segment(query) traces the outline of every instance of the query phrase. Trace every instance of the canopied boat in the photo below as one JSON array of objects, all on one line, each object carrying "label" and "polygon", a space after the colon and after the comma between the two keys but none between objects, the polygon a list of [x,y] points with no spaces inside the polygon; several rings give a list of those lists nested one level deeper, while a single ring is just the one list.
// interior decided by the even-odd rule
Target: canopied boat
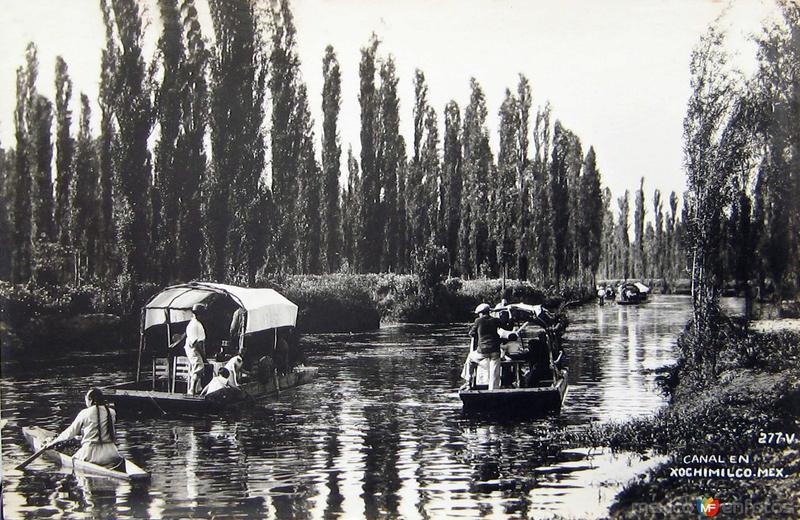
[{"label": "canopied boat", "polygon": [[[501,387],[489,391],[484,370],[479,364],[466,388],[458,392],[465,409],[492,412],[510,412],[515,414],[536,415],[560,411],[567,389],[567,370],[564,366],[564,357],[561,348],[561,338],[567,322],[561,313],[552,313],[540,305],[517,303],[493,308],[492,314],[498,318],[504,313],[509,313],[504,317],[507,322],[501,335],[505,340],[504,355],[501,364]],[[537,332],[529,331],[531,325]]]},{"label": "canopied boat", "polygon": [[617,303],[623,305],[643,303],[647,301],[651,290],[650,288],[640,282],[627,282],[619,285],[617,292]]},{"label": "canopied boat", "polygon": [[[298,309],[296,305],[274,290],[263,288],[247,288],[207,282],[194,282],[168,287],[151,299],[142,310],[136,380],[105,387],[104,391],[120,412],[130,410],[147,411],[162,414],[179,413],[199,414],[219,411],[253,401],[311,381],[318,371],[315,367],[295,366],[288,359],[281,365],[276,357],[279,341],[290,345]],[[208,309],[202,322],[206,333],[206,363],[204,374],[208,380],[233,356],[242,353],[244,370],[249,371],[249,379],[239,382],[238,390],[219,392],[206,396],[188,395],[188,360],[185,355],[181,338],[192,315],[193,305],[203,303]]]}]

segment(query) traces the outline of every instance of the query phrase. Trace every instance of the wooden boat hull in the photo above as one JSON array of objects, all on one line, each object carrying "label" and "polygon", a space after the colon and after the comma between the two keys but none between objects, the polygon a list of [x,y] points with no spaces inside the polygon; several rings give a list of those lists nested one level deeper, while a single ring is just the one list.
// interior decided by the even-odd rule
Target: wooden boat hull
[{"label": "wooden boat hull", "polygon": [[[150,474],[129,460],[125,458],[125,471],[112,469],[88,462],[74,459],[70,456],[53,449],[45,451],[43,456],[58,463],[65,468],[81,471],[87,475],[125,480],[149,480]],[[58,434],[38,427],[22,427],[22,433],[34,452],[43,447],[45,439],[54,437]]]},{"label": "wooden boat hull", "polygon": [[462,401],[465,410],[475,411],[512,413],[523,415],[540,415],[560,411],[567,389],[567,382],[566,377],[560,377],[554,384],[542,387],[522,388],[504,388],[492,390],[484,389],[472,389],[459,391],[459,396]]},{"label": "wooden boat hull", "polygon": [[647,298],[642,298],[640,299],[635,299],[625,300],[619,299],[615,302],[620,305],[633,305],[637,304],[646,303],[647,302]]},{"label": "wooden boat hull", "polygon": [[121,383],[103,388],[106,399],[115,404],[118,413],[124,413],[129,411],[151,413],[162,415],[200,415],[217,413],[237,408],[257,400],[276,395],[280,392],[313,381],[318,371],[317,367],[303,367],[283,376],[271,379],[266,382],[249,382],[242,385],[240,394],[227,394],[224,399],[215,399],[178,393],[149,390],[150,381]]}]

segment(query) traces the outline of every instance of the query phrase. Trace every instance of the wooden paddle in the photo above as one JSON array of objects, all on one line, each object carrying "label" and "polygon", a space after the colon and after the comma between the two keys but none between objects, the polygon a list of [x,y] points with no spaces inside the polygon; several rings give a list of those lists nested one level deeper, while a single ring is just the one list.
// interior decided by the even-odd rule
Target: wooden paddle
[{"label": "wooden paddle", "polygon": [[46,451],[53,448],[59,444],[61,444],[61,441],[57,442],[52,442],[46,445],[37,451],[29,457],[24,461],[15,467],[16,470],[22,470]]}]

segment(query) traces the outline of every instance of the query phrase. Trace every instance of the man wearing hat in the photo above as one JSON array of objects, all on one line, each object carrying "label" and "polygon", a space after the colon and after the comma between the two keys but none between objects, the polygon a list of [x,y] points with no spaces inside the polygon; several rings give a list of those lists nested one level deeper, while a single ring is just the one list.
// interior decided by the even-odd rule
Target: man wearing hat
[{"label": "man wearing hat", "polygon": [[197,303],[192,306],[193,317],[187,325],[186,334],[186,339],[184,347],[186,355],[189,361],[189,372],[187,394],[194,395],[200,391],[201,376],[203,372],[204,366],[203,354],[205,346],[206,334],[203,326],[199,319],[204,313],[206,309],[206,305],[201,303]]},{"label": "man wearing hat", "polygon": [[490,316],[490,305],[483,303],[476,307],[475,312],[478,316],[471,328],[469,334],[472,339],[471,350],[468,361],[470,367],[467,374],[468,383],[471,378],[471,363],[478,363],[484,359],[488,360],[488,389],[493,390],[499,387],[500,375],[501,340],[498,330],[501,325],[500,319]]}]

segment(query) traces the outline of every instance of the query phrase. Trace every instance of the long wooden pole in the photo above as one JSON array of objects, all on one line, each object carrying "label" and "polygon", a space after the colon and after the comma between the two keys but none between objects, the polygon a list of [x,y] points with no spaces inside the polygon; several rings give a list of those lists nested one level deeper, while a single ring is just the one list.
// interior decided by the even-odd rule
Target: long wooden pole
[{"label": "long wooden pole", "polygon": [[138,354],[137,361],[136,380],[137,384],[140,381],[142,360],[144,344],[144,334],[145,314],[145,310],[143,309],[140,315],[140,337]]},{"label": "long wooden pole", "polygon": [[22,470],[40,456],[46,451],[52,448],[61,443],[53,442],[54,443],[47,444],[41,448],[23,462],[16,466],[15,470]]}]

